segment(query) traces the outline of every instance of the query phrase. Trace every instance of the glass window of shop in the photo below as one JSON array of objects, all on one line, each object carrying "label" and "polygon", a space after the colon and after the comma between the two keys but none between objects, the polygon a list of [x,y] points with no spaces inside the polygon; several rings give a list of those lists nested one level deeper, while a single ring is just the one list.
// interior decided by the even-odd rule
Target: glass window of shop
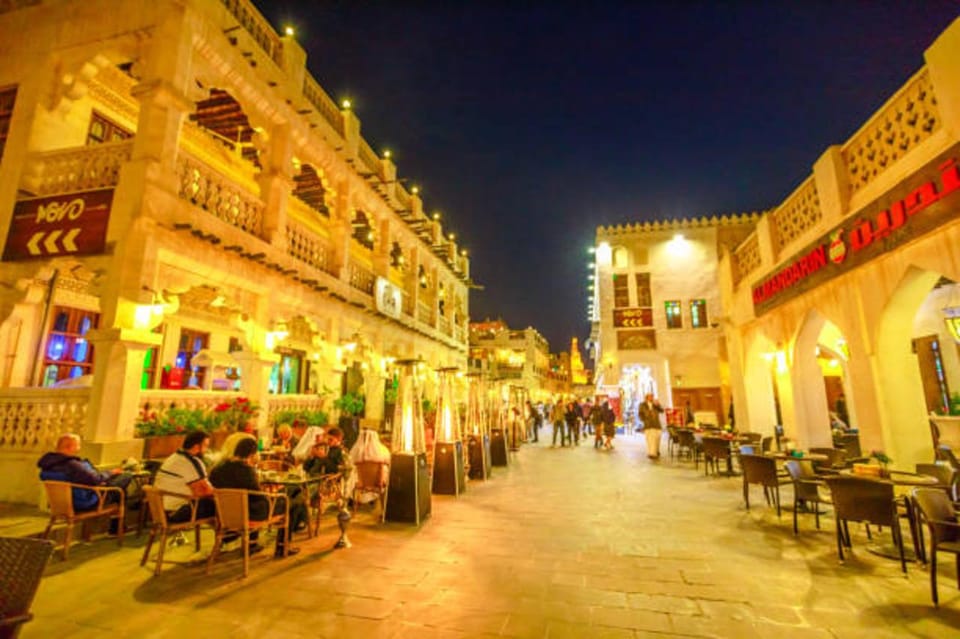
[{"label": "glass window of shop", "polygon": [[665,301],[665,308],[667,328],[670,329],[678,329],[683,327],[682,317],[681,302],[678,300]]},{"label": "glass window of shop", "polygon": [[706,301],[703,299],[690,300],[691,328],[704,328],[708,327],[707,318]]},{"label": "glass window of shop", "polygon": [[306,352],[289,349],[278,349],[274,351],[281,356],[281,360],[272,367],[269,382],[269,392],[273,394],[296,394],[301,392],[301,382]]},{"label": "glass window of shop", "polygon": [[94,349],[86,337],[90,330],[97,328],[99,313],[55,305],[53,309],[51,325],[44,346],[41,385],[45,387],[52,386],[58,382],[66,379],[75,378],[92,373]]},{"label": "glass window of shop", "polygon": [[178,350],[175,362],[175,367],[187,371],[187,387],[202,387],[206,371],[205,367],[192,366],[191,360],[200,351],[208,347],[209,341],[209,333],[201,332],[186,328],[181,328]]}]

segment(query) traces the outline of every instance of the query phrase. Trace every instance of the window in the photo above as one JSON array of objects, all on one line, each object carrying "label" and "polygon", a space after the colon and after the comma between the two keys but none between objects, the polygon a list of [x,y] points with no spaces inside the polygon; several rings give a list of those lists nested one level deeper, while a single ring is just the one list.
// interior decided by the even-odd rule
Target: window
[{"label": "window", "polygon": [[[157,383],[156,375],[157,367],[157,361],[159,357],[159,347],[155,346],[148,349],[145,354],[141,378],[140,389],[146,389],[155,388]],[[156,327],[153,332],[159,334],[163,334],[163,325]]]},{"label": "window", "polygon": [[0,90],[0,160],[2,160],[5,143],[8,136],[17,91],[16,87]]},{"label": "window", "polygon": [[91,117],[86,144],[93,145],[111,142],[116,142],[128,139],[133,135],[130,132],[118,125],[112,122],[97,112],[93,110]]},{"label": "window", "polygon": [[706,328],[708,324],[706,306],[706,301],[703,299],[699,299],[690,301],[691,325],[692,328]]},{"label": "window", "polygon": [[192,367],[191,362],[192,358],[200,351],[208,347],[209,339],[209,333],[203,333],[182,327],[180,335],[179,346],[174,367],[183,369],[188,372],[186,387],[202,387],[206,371],[205,367]]},{"label": "window", "polygon": [[667,328],[672,329],[682,328],[682,313],[680,301],[677,300],[665,301],[665,307],[667,324]]},{"label": "window", "polygon": [[53,311],[53,324],[49,331],[44,352],[42,386],[49,387],[62,380],[92,374],[93,358],[93,347],[86,338],[88,331],[97,328],[99,313],[58,306]]},{"label": "window", "polygon": [[281,361],[272,367],[269,383],[269,392],[275,394],[296,394],[300,392],[301,371],[306,353],[302,351],[283,349],[275,349],[275,352],[281,355]]},{"label": "window", "polygon": [[650,285],[650,273],[637,273],[636,276],[637,298],[637,307],[652,307],[652,299]]},{"label": "window", "polygon": [[614,305],[615,308],[629,307],[628,277],[626,275],[614,274],[613,277]]},{"label": "window", "polygon": [[612,259],[613,267],[619,269],[628,267],[628,253],[626,248],[618,247],[613,250]]}]

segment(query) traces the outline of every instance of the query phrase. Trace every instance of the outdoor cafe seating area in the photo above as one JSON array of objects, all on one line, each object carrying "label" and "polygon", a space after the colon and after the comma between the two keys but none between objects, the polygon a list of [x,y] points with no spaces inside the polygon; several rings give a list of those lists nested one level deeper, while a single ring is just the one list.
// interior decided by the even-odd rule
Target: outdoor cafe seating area
[{"label": "outdoor cafe seating area", "polygon": [[[930,573],[932,601],[938,604],[937,575],[938,554],[954,554],[960,588],[960,465],[951,447],[943,445],[931,450],[931,462],[917,464],[914,472],[888,469],[888,461],[882,453],[863,456],[856,433],[847,433],[835,438],[833,448],[800,449],[777,428],[774,436],[724,430],[713,426],[683,427],[672,425],[668,427],[668,458],[676,465],[686,465],[707,477],[726,478],[738,477],[742,483],[743,506],[747,512],[758,505],[753,493],[762,489],[763,501],[780,522],[785,512],[792,512],[793,535],[804,535],[809,521],[817,532],[832,519],[838,560],[842,563],[862,544],[869,553],[899,562],[903,574],[914,564]],[[793,501],[785,503],[782,494]]]}]

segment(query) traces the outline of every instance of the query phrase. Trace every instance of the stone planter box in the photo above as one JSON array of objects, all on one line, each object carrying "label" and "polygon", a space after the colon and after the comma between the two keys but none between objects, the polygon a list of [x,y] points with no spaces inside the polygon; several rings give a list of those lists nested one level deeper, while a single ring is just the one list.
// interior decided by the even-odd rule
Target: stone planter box
[{"label": "stone planter box", "polygon": [[178,450],[182,445],[185,438],[183,434],[153,436],[144,438],[143,455],[143,459],[164,459]]}]

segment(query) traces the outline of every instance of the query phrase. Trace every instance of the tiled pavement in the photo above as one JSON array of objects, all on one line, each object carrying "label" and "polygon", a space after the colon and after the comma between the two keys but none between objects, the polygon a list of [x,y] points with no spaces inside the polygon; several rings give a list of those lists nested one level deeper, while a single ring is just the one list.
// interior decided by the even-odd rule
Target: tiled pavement
[{"label": "tiled pavement", "polygon": [[[158,579],[138,566],[143,540],[135,540],[119,551],[110,539],[75,548],[68,562],[53,560],[33,606],[37,619],[24,628],[22,638],[221,637],[266,639],[274,637],[457,637],[604,638],[639,637],[827,638],[960,637],[960,597],[952,564],[941,567],[941,609],[930,604],[927,572],[914,563],[904,578],[897,562],[869,555],[861,528],[854,529],[854,556],[844,565],[837,564],[831,516],[817,533],[810,516],[803,518],[801,536],[793,537],[789,509],[779,521],[755,488],[753,511],[743,509],[739,478],[706,478],[688,463],[648,462],[639,439],[624,437],[611,452],[597,452],[587,444],[575,449],[556,449],[540,444],[523,447],[508,470],[498,469],[492,481],[471,484],[462,498],[434,498],[434,515],[419,530],[397,525],[377,525],[369,514],[358,515],[351,530],[353,549],[330,551],[338,531],[329,516],[318,540],[300,541],[301,555],[280,562],[260,555],[254,559],[250,577],[242,581],[236,556],[220,563],[209,577],[198,566],[170,565]],[[190,555],[190,546],[172,549],[170,557],[183,560]],[[790,488],[784,489],[783,502],[790,503]]]}]

